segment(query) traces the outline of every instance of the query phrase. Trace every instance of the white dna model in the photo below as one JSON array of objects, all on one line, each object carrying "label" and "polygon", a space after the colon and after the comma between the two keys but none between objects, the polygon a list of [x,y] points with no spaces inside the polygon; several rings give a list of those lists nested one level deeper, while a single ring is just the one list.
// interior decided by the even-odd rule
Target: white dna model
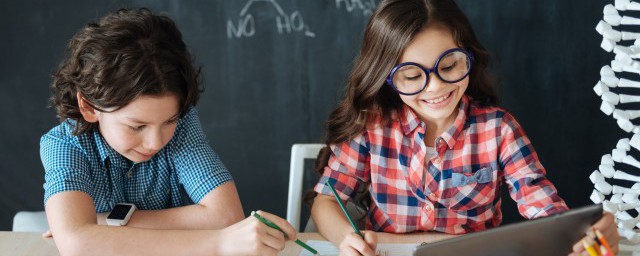
[{"label": "white dna model", "polygon": [[[596,26],[596,31],[603,36],[601,48],[608,52],[613,52],[615,56],[610,65],[603,66],[600,71],[601,79],[593,89],[602,99],[601,109],[605,114],[613,116],[621,129],[628,133],[633,133],[631,139],[626,138],[620,139],[610,154],[603,155],[598,169],[593,172],[589,177],[595,188],[590,198],[594,203],[603,205],[604,210],[612,213],[616,216],[619,234],[635,244],[640,243],[640,177],[633,174],[638,172],[633,168],[640,169],[640,162],[633,155],[640,156],[640,126],[633,124],[633,120],[640,118],[640,111],[628,107],[635,105],[636,109],[640,106],[640,56],[640,32],[632,32],[640,30],[640,19],[627,15],[640,15],[640,3],[627,0],[616,0],[615,5],[609,4],[604,7],[603,18]],[[623,31],[628,29],[633,31]]]}]

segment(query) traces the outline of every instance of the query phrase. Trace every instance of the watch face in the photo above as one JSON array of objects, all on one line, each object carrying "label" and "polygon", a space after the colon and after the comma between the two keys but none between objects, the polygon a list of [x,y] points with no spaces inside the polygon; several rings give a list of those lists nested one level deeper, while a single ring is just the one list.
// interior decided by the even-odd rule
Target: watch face
[{"label": "watch face", "polygon": [[110,219],[120,219],[120,220],[124,219],[129,211],[132,207],[131,205],[117,204],[114,208],[110,213],[107,218]]}]

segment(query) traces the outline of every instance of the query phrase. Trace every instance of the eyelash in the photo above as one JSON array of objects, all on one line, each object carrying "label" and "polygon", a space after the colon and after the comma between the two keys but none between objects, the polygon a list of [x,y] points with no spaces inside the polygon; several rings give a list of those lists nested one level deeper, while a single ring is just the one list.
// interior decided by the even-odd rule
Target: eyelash
[{"label": "eyelash", "polygon": [[138,131],[140,131],[146,126],[144,125],[140,126],[136,126],[138,127],[130,126],[129,127],[130,129],[137,132]]},{"label": "eyelash", "polygon": [[[147,125],[142,125],[140,126],[135,127],[133,126],[129,126],[130,129],[136,132],[143,130],[146,126]],[[178,119],[173,119],[175,120],[170,120],[165,123],[166,124],[172,124],[177,123]]]}]

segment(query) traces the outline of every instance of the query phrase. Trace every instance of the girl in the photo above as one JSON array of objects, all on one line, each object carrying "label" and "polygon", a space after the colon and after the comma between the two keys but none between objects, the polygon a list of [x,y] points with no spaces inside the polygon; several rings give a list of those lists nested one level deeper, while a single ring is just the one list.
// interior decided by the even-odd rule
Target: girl
[{"label": "girl", "polygon": [[[48,221],[57,246],[63,255],[120,255],[124,254],[215,255],[274,255],[284,248],[285,239],[282,233],[263,224],[253,217],[242,220],[243,212],[236,188],[229,173],[208,144],[194,108],[201,92],[199,82],[200,70],[195,68],[178,29],[169,17],[155,15],[146,9],[132,10],[123,9],[102,18],[99,22],[86,25],[69,41],[68,54],[53,77],[51,102],[62,122],[41,138],[41,158],[45,170],[44,199]],[[117,203],[130,203],[138,207],[128,222],[117,222],[123,227],[105,226],[107,215]],[[285,230],[291,240],[296,238],[295,230],[282,218],[263,212],[258,212]],[[181,196],[183,190],[189,199]],[[195,204],[187,205],[190,198]]]},{"label": "girl", "polygon": [[[349,77],[345,97],[331,115],[328,122],[328,152],[322,175],[314,190],[319,193],[312,207],[312,216],[321,234],[340,247],[341,255],[374,255],[376,234],[370,231],[364,233],[364,240],[353,232],[325,182],[331,181],[342,200],[353,199],[360,190],[369,190],[371,202],[367,205],[366,228],[375,231],[398,233],[431,230],[453,234],[462,234],[479,231],[498,226],[502,219],[498,189],[502,182],[506,182],[521,214],[530,219],[566,211],[567,207],[545,175],[545,171],[523,130],[511,114],[499,107],[487,73],[488,54],[478,41],[467,19],[453,0],[382,0],[367,24],[360,52]],[[593,227],[603,231],[616,250],[619,237],[611,214],[606,213]],[[581,252],[577,243],[573,250]]]}]

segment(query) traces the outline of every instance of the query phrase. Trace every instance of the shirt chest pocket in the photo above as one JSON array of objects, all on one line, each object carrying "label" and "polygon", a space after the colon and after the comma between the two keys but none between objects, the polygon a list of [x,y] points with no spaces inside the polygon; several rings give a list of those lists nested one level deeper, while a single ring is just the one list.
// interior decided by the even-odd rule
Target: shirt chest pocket
[{"label": "shirt chest pocket", "polygon": [[468,173],[453,172],[450,181],[445,183],[445,194],[447,195],[449,208],[453,210],[469,210],[492,203],[496,196],[497,176],[497,171],[495,171],[490,167],[485,167],[474,172]]}]

